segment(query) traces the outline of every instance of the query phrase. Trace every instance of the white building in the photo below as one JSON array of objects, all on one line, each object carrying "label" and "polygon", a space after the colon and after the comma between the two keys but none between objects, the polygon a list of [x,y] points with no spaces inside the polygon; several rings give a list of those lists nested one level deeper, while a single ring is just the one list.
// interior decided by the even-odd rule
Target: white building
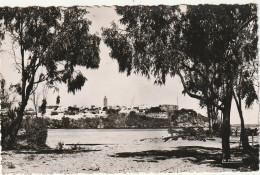
[{"label": "white building", "polygon": [[161,110],[168,111],[173,111],[178,110],[178,105],[162,104],[164,105],[160,105]]},{"label": "white building", "polygon": [[160,118],[167,119],[168,117],[167,112],[160,112],[156,113],[148,113],[147,116],[153,118]]}]

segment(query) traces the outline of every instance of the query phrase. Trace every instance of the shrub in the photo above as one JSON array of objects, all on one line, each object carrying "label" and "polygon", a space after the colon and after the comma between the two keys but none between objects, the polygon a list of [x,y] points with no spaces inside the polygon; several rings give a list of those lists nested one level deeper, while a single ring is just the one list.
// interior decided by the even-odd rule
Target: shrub
[{"label": "shrub", "polygon": [[105,112],[109,115],[118,114],[119,110],[111,109],[109,109]]},{"label": "shrub", "polygon": [[72,150],[82,150],[83,149],[80,145],[79,147],[79,143],[73,145],[69,148]]},{"label": "shrub", "polygon": [[37,118],[26,118],[26,121],[24,125],[25,133],[25,137],[28,144],[30,146],[34,148],[41,148],[46,146],[47,134],[48,133],[46,123],[44,118],[40,118],[36,117]]},{"label": "shrub", "polygon": [[205,140],[206,138],[206,131],[202,128],[197,128],[197,129],[190,127],[186,127],[188,128],[183,128],[182,132],[181,130],[179,134],[181,135],[183,139],[194,140]]},{"label": "shrub", "polygon": [[197,134],[197,132],[194,128],[188,127],[187,128],[183,128],[183,134],[186,136],[196,136]]},{"label": "shrub", "polygon": [[63,150],[64,143],[60,141],[60,142],[57,143],[59,144],[55,147],[59,150]]},{"label": "shrub", "polygon": [[62,128],[67,128],[65,129],[70,128],[70,119],[68,117],[64,117],[63,115],[62,120]]},{"label": "shrub", "polygon": [[15,147],[17,146],[16,141],[17,140],[13,140],[15,141],[14,146],[12,142],[12,138],[13,134],[11,128],[12,123],[15,121],[16,115],[15,110],[8,110],[6,114],[5,113],[1,113],[1,145],[4,150],[7,149],[13,149],[10,146],[12,145]]}]

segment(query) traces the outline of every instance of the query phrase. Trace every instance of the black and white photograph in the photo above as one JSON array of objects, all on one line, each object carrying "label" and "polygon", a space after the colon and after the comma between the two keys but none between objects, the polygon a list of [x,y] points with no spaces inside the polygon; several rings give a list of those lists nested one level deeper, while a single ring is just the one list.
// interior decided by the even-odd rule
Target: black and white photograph
[{"label": "black and white photograph", "polygon": [[124,1],[85,2],[79,3],[66,0],[62,3],[56,3],[49,0],[34,4],[12,0],[11,2],[0,2],[0,63],[1,103],[0,107],[1,131],[1,174],[86,174],[100,173],[104,174],[149,173],[186,173],[259,172],[259,64],[258,41],[259,5],[258,1],[221,1],[217,0],[215,4],[210,1],[191,3],[184,1],[171,2],[138,0]]}]

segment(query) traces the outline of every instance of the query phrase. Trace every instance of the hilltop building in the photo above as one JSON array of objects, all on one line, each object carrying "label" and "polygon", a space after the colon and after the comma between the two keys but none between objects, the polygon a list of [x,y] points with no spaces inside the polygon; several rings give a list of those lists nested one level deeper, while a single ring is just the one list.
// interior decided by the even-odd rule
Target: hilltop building
[{"label": "hilltop building", "polygon": [[174,105],[165,104],[158,106],[162,109],[160,110],[172,112],[173,111],[178,110],[178,105]]}]

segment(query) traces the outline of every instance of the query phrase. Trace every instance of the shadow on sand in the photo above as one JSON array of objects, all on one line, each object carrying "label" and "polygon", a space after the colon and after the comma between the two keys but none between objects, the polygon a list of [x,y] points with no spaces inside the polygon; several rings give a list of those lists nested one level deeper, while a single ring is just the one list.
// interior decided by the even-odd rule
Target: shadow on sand
[{"label": "shadow on sand", "polygon": [[[17,154],[71,154],[80,153],[87,152],[100,151],[102,150],[70,150],[66,149],[62,150],[54,149],[49,149],[45,150],[41,150],[37,151],[29,150],[25,150],[13,151]],[[4,153],[6,152],[2,153],[0,154],[2,155],[7,154],[9,153]]]},{"label": "shadow on sand", "polygon": [[121,152],[111,156],[114,157],[133,157],[137,159],[133,161],[144,162],[144,161],[153,162],[157,162],[163,160],[175,158],[179,158],[190,161],[195,164],[208,164],[209,166],[236,169],[239,171],[254,171],[259,170],[259,151],[258,147],[251,150],[245,153],[242,153],[242,150],[236,149],[231,149],[232,157],[237,157],[242,158],[243,162],[241,163],[222,164],[222,153],[221,149],[217,148],[210,147],[192,146],[181,146],[176,148],[173,150],[153,150],[138,152]]}]

